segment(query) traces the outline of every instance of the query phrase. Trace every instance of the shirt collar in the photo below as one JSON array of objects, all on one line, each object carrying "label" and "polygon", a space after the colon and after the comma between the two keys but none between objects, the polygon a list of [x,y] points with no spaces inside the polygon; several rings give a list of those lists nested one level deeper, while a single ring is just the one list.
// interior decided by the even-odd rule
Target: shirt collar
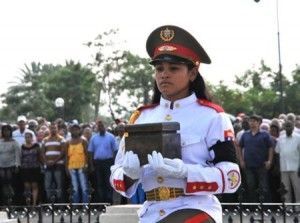
[{"label": "shirt collar", "polygon": [[173,107],[171,101],[164,99],[161,95],[160,102],[160,106],[166,109],[178,109],[185,106],[189,104],[195,103],[196,100],[197,102],[197,98],[194,92],[191,95],[185,98],[177,100],[173,102]]}]

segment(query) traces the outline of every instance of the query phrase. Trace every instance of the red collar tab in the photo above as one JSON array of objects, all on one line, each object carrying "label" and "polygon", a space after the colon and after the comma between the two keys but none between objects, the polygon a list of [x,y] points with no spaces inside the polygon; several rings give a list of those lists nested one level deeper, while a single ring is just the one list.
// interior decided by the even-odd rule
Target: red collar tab
[{"label": "red collar tab", "polygon": [[153,108],[159,105],[159,103],[155,103],[155,104],[144,105],[139,107],[137,110],[141,111],[146,109]]},{"label": "red collar tab", "polygon": [[220,106],[209,101],[201,99],[199,99],[197,100],[198,104],[209,107],[213,109],[219,113],[224,112],[225,112],[223,108]]}]

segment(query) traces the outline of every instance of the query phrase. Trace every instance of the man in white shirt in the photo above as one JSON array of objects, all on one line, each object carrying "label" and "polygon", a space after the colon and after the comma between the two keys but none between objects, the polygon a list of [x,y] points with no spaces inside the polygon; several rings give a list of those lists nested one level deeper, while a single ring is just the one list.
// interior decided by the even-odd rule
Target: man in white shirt
[{"label": "man in white shirt", "polygon": [[31,130],[27,128],[26,129],[27,119],[24,115],[20,115],[22,116],[18,116],[17,120],[19,128],[17,130],[13,131],[13,138],[18,142],[20,146],[24,144],[25,144],[25,133],[30,132],[32,135],[33,136],[32,139],[33,142],[37,142],[35,133]]},{"label": "man in white shirt", "polygon": [[287,194],[285,196],[285,202],[290,203],[293,201],[291,192],[293,187],[295,198],[295,202],[298,203],[300,202],[300,177],[299,179],[300,173],[299,167],[300,159],[300,136],[294,132],[294,123],[288,119],[285,123],[285,130],[286,134],[281,134],[278,140],[275,148],[275,152],[279,154],[280,159],[280,163],[281,181],[285,186],[287,190]]}]

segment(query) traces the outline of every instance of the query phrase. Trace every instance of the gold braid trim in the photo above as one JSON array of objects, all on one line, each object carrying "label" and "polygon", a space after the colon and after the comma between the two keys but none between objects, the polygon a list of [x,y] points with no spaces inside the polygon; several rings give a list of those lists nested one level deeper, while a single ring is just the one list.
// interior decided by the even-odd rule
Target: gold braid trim
[{"label": "gold braid trim", "polygon": [[140,110],[138,110],[134,111],[134,112],[131,116],[130,120],[129,120],[128,124],[134,124],[134,123],[138,118],[140,116],[141,112]]}]

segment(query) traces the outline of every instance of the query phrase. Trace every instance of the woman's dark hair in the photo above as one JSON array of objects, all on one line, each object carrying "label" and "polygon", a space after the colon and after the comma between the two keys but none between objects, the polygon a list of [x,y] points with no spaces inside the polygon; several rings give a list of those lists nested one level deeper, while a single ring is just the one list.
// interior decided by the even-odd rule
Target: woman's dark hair
[{"label": "woman's dark hair", "polygon": [[[195,92],[197,98],[200,99],[211,101],[211,99],[207,91],[205,83],[203,78],[199,72],[198,73],[195,80],[192,83],[191,81],[189,86],[190,92]],[[161,102],[160,101],[161,93],[158,88],[156,83],[154,79],[154,90],[153,88],[154,93],[152,98],[152,102],[153,104]],[[194,66],[189,64],[187,64],[189,70],[193,69]]]},{"label": "woman's dark hair", "polygon": [[33,138],[33,134],[30,132],[25,132],[25,135],[29,135],[32,139]]},{"label": "woman's dark hair", "polygon": [[275,124],[271,124],[270,127],[271,128],[275,129],[278,134],[280,131],[279,127]]},{"label": "woman's dark hair", "polygon": [[10,132],[9,136],[12,137],[12,135],[13,129],[11,125],[3,125],[1,129],[1,135],[3,136],[4,129],[5,130],[9,130]]}]

